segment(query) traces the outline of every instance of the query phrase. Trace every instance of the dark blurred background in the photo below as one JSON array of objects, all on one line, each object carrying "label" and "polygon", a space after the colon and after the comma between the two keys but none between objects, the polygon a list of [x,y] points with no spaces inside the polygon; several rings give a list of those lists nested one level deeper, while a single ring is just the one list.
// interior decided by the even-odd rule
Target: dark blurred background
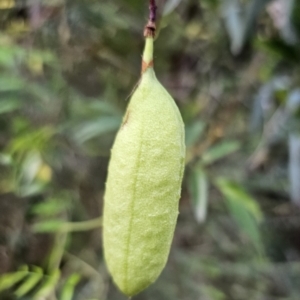
[{"label": "dark blurred background", "polygon": [[[181,111],[186,127],[187,158],[178,222],[168,264],[156,283],[134,298],[138,300],[300,300],[300,1],[293,0],[157,0],[159,15],[159,33],[155,45],[155,67],[158,78],[173,96]],[[0,299],[67,300],[111,300],[126,299],[113,285],[104,264],[101,236],[101,219],[105,181],[110,150],[132,90],[139,79],[143,42],[143,30],[148,14],[148,0],[0,0],[0,288]]]}]

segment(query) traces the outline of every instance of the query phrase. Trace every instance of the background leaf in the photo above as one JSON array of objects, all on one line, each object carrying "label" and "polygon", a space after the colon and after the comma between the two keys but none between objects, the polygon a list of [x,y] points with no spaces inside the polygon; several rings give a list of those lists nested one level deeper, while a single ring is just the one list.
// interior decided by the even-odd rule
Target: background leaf
[{"label": "background leaf", "polygon": [[204,170],[199,166],[196,168],[194,168],[190,175],[188,179],[189,181],[189,193],[190,191],[195,218],[198,223],[202,223],[205,222],[207,216],[208,202],[208,180]]},{"label": "background leaf", "polygon": [[213,163],[225,157],[226,156],[231,154],[237,151],[240,147],[240,143],[237,141],[224,141],[210,148],[206,151],[203,154],[201,158],[203,164],[208,165]]},{"label": "background leaf", "polygon": [[240,230],[247,234],[247,235],[253,242],[260,254],[264,253],[263,252],[262,241],[260,232],[259,228],[259,224],[262,220],[262,213],[259,206],[254,199],[249,196],[243,189],[242,187],[235,183],[223,178],[219,178],[217,181],[217,185],[221,192],[224,196],[226,201],[227,206],[232,216],[240,228]]}]

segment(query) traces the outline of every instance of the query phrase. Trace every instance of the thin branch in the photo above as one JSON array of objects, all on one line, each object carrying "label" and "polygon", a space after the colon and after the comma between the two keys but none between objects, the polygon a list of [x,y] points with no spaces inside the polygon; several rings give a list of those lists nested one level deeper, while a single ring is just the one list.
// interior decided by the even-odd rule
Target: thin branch
[{"label": "thin branch", "polygon": [[145,27],[144,32],[144,36],[147,37],[153,37],[155,36],[156,28],[156,21],[157,13],[156,15],[157,10],[157,6],[155,0],[149,0],[150,4],[149,5],[149,17],[147,25]]},{"label": "thin branch", "polygon": [[157,6],[155,2],[155,0],[150,0],[149,13],[149,20],[153,22],[154,24],[156,21],[156,16]]}]

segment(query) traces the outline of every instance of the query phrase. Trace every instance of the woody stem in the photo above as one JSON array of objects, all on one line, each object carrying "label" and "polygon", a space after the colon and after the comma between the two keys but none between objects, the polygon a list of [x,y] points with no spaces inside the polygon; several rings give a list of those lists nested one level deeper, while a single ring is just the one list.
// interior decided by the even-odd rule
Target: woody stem
[{"label": "woody stem", "polygon": [[156,0],[150,0],[149,13],[149,20],[153,22],[154,24],[156,20],[156,13],[157,7],[155,1]]},{"label": "woody stem", "polygon": [[155,0],[149,0],[149,17],[147,25],[145,27],[144,32],[144,36],[147,37],[153,37],[155,36],[156,26],[155,21],[156,23],[156,14],[157,8]]}]

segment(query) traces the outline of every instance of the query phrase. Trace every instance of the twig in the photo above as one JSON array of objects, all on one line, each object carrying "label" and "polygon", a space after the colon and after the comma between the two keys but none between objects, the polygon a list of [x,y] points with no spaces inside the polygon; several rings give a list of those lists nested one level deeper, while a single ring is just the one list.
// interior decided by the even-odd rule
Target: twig
[{"label": "twig", "polygon": [[155,1],[156,0],[150,0],[149,13],[149,20],[153,22],[154,24],[156,21],[156,13],[157,7]]},{"label": "twig", "polygon": [[149,0],[150,4],[149,5],[149,17],[147,25],[145,27],[144,32],[144,36],[147,37],[155,37],[156,27],[156,21],[157,13],[156,15],[157,7],[155,0]]}]

